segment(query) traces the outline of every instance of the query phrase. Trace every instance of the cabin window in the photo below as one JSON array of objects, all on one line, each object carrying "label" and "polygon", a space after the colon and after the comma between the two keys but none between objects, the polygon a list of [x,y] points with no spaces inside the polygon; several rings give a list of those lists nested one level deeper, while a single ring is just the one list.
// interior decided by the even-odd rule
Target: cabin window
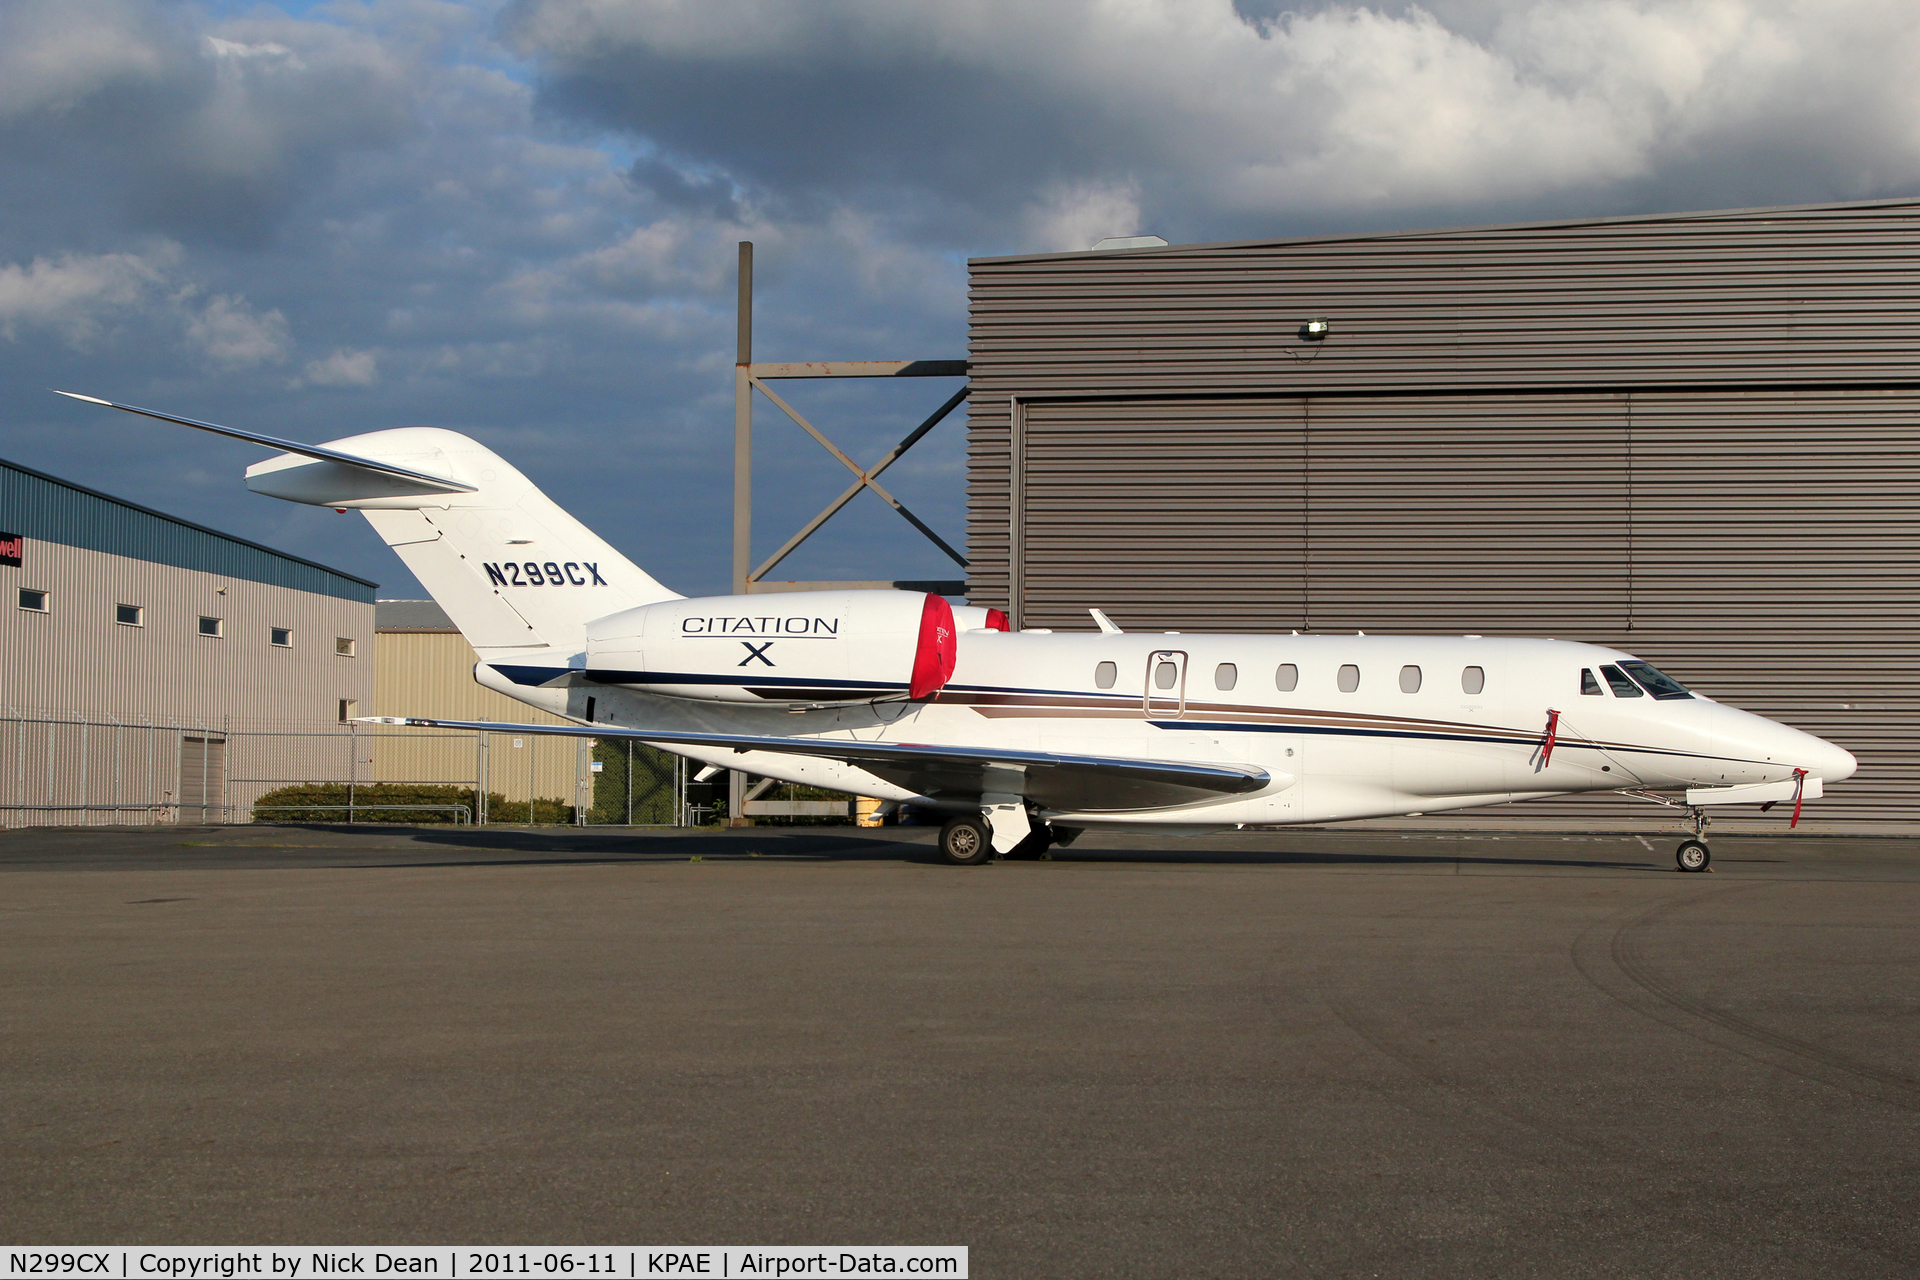
[{"label": "cabin window", "polygon": [[143,627],[143,607],[123,604],[116,604],[115,609],[115,624],[132,627]]},{"label": "cabin window", "polygon": [[1619,665],[1654,697],[1661,700],[1691,699],[1693,695],[1683,684],[1648,664],[1640,661],[1627,661]]},{"label": "cabin window", "polygon": [[1624,698],[1631,697],[1635,698],[1643,696],[1643,692],[1618,666],[1605,665],[1600,668],[1602,674],[1615,696]]},{"label": "cabin window", "polygon": [[1461,683],[1463,692],[1470,695],[1477,695],[1483,692],[1485,685],[1485,676],[1484,669],[1479,666],[1468,666],[1463,669]]},{"label": "cabin window", "polygon": [[1585,696],[1605,696],[1598,680],[1591,669],[1582,669],[1580,677],[1580,693]]},{"label": "cabin window", "polygon": [[1337,678],[1337,686],[1340,691],[1346,693],[1354,692],[1358,689],[1360,681],[1360,671],[1356,664],[1344,664],[1338,669]]},{"label": "cabin window", "polygon": [[1117,664],[1111,661],[1104,661],[1097,664],[1095,671],[1095,682],[1098,689],[1110,689],[1114,687],[1117,681]]},{"label": "cabin window", "polygon": [[275,647],[291,648],[293,643],[291,628],[270,627],[270,644]]},{"label": "cabin window", "polygon": [[18,592],[18,608],[25,610],[43,612],[50,612],[48,592],[22,588]]},{"label": "cabin window", "polygon": [[1168,690],[1173,688],[1178,677],[1178,668],[1176,664],[1168,661],[1163,661],[1156,664],[1154,675],[1154,683],[1157,689]]},{"label": "cabin window", "polygon": [[1420,667],[1416,665],[1407,665],[1402,667],[1399,676],[1399,685],[1401,692],[1409,694],[1417,693],[1421,686],[1422,676]]},{"label": "cabin window", "polygon": [[217,638],[223,636],[223,619],[216,617],[200,616],[198,622],[198,635]]},{"label": "cabin window", "polygon": [[1298,686],[1298,669],[1296,664],[1280,664],[1276,670],[1275,681],[1277,689],[1282,692],[1293,692]]},{"label": "cabin window", "polygon": [[1214,680],[1216,689],[1223,691],[1229,691],[1235,688],[1237,681],[1237,666],[1233,663],[1221,663],[1216,668]]}]

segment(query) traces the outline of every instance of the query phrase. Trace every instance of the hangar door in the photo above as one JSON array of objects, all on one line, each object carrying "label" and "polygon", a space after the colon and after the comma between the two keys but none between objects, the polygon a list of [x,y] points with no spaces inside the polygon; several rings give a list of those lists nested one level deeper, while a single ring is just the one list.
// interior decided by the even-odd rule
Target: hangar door
[{"label": "hangar door", "polygon": [[[1356,397],[1028,403],[1023,410],[1021,495],[1008,518],[1025,625],[1085,629],[1089,605],[1138,630],[1350,631],[1554,636],[1628,648],[1716,697],[1832,738],[1861,756],[1862,771],[1821,804],[1821,818],[1920,818],[1920,593],[1920,396],[1905,391]],[[1553,802],[1557,813],[1592,811],[1588,802]]]}]

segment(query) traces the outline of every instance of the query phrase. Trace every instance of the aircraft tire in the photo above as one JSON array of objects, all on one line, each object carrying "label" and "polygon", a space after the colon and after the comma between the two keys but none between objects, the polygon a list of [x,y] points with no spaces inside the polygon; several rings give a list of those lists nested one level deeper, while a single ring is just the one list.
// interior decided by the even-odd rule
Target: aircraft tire
[{"label": "aircraft tire", "polygon": [[1710,852],[1706,844],[1696,839],[1689,839],[1680,844],[1676,852],[1676,863],[1678,870],[1685,872],[1704,872],[1710,868]]},{"label": "aircraft tire", "polygon": [[938,850],[942,860],[950,865],[962,866],[983,865],[994,856],[990,833],[985,822],[978,817],[964,816],[949,819],[941,829],[938,841]]}]

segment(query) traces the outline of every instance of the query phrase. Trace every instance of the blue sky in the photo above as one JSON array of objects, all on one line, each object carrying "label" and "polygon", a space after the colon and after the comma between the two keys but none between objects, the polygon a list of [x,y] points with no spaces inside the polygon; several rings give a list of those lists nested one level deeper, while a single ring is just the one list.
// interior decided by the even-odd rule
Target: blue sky
[{"label": "blue sky", "polygon": [[[963,356],[967,256],[1084,248],[1102,236],[1155,231],[1174,242],[1912,194],[1920,171],[1920,10],[1910,4],[1733,0],[1482,0],[1362,7],[1241,0],[811,0],[450,0],[196,5],[147,0],[8,0],[0,25],[0,455],[343,567],[405,596],[418,589],[360,520],[247,495],[239,477],[258,449],[53,398],[58,386],[310,441],[418,422],[478,436],[673,587],[693,593],[727,589],[734,244],[756,241],[760,295],[756,355],[767,360]],[[946,562],[875,501],[862,497],[782,571],[821,577],[946,576]],[[763,555],[842,487],[840,467],[763,406],[756,550]],[[792,398],[859,456],[875,456],[946,394],[932,383],[797,385]],[[890,474],[890,486],[957,543],[964,510],[964,445],[958,416]]]}]

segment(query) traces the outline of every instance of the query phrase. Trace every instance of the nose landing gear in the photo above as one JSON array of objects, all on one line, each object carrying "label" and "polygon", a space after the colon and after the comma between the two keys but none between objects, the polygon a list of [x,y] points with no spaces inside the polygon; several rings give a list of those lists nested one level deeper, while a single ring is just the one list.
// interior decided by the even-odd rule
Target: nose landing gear
[{"label": "nose landing gear", "polygon": [[1676,865],[1678,870],[1684,872],[1710,872],[1710,851],[1704,839],[1709,819],[1707,814],[1699,808],[1690,806],[1689,811],[1694,827],[1694,837],[1681,842],[1676,852]]}]

